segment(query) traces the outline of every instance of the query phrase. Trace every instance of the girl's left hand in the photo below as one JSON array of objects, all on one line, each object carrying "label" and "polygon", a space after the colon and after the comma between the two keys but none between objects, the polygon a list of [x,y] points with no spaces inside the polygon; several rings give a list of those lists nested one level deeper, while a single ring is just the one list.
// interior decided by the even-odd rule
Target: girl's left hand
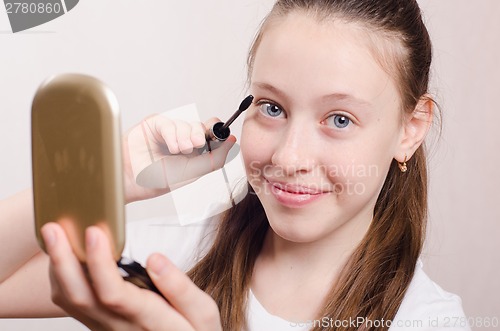
[{"label": "girl's left hand", "polygon": [[50,259],[50,275],[52,291],[52,300],[69,314],[80,321],[92,330],[160,330],[164,331],[173,330],[191,331],[198,330],[217,331],[222,330],[218,307],[211,297],[196,286],[183,272],[178,269],[166,258],[159,254],[153,254],[148,260],[146,268],[152,280],[168,301],[153,292],[143,289],[123,280],[112,256],[109,241],[103,231],[96,227],[89,227],[86,232],[87,275],[79,261],[73,253],[63,229],[57,223],[49,223],[42,228],[42,233]]}]

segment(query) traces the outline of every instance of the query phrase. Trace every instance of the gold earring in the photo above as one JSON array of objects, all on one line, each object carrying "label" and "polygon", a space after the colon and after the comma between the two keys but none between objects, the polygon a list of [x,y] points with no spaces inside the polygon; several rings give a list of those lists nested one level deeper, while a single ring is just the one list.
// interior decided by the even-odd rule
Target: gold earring
[{"label": "gold earring", "polygon": [[405,153],[405,157],[403,162],[402,163],[398,162],[398,165],[402,173],[405,173],[408,169],[406,162],[407,160],[407,156]]}]

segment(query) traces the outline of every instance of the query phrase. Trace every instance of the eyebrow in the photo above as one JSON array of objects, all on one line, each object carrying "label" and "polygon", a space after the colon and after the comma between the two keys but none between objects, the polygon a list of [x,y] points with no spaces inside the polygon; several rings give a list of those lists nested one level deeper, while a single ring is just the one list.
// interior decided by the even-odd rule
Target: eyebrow
[{"label": "eyebrow", "polygon": [[[323,96],[321,99],[324,101],[344,101],[356,103],[365,106],[372,106],[371,103],[363,99],[356,97],[351,94],[345,93],[334,93]],[[253,82],[252,84],[261,89],[269,91],[282,98],[286,98],[287,96],[285,92],[274,86],[268,83],[262,82]]]}]

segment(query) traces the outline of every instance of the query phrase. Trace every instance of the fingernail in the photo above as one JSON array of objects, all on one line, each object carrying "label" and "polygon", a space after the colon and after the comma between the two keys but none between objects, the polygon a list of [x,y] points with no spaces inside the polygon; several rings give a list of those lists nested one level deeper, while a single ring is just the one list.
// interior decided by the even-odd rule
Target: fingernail
[{"label": "fingernail", "polygon": [[91,228],[88,228],[86,231],[86,247],[88,248],[92,248],[96,246],[97,238],[97,234],[95,230]]},{"label": "fingernail", "polygon": [[159,255],[154,255],[149,258],[148,265],[148,269],[154,274],[152,275],[158,277],[166,273],[167,268],[167,265],[165,259]]},{"label": "fingernail", "polygon": [[54,245],[56,241],[56,235],[54,229],[52,229],[51,225],[45,225],[41,230],[45,245],[48,247],[50,246],[50,247]]}]

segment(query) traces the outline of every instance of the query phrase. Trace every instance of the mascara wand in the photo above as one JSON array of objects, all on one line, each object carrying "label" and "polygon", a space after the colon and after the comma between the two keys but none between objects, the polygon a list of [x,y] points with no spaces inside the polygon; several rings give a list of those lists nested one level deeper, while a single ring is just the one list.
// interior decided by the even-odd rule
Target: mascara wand
[{"label": "mascara wand", "polygon": [[253,101],[254,98],[251,94],[242,101],[238,109],[225,123],[221,122],[216,123],[210,128],[212,129],[207,130],[206,137],[207,142],[214,141],[224,141],[230,136],[230,131],[229,127],[240,114],[244,111],[249,108]]}]

